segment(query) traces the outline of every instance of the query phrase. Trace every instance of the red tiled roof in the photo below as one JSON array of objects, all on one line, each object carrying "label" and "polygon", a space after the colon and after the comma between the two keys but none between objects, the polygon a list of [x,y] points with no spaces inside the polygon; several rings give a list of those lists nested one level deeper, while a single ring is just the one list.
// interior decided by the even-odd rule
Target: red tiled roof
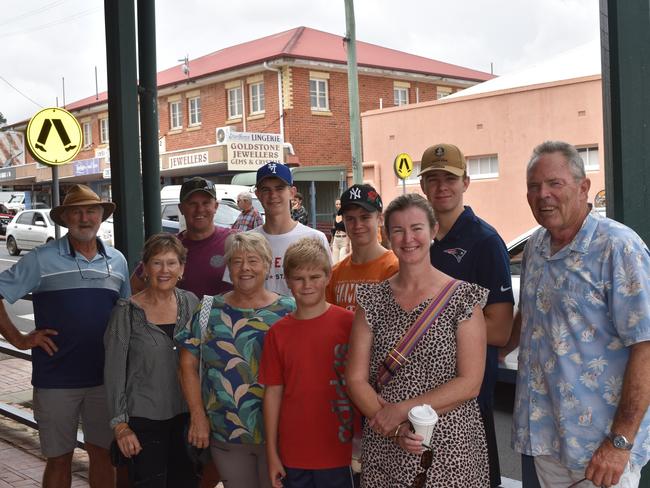
[{"label": "red tiled roof", "polygon": [[[347,57],[343,37],[305,27],[300,27],[223,49],[189,61],[190,80],[280,58],[303,59],[341,64],[347,64]],[[491,74],[363,42],[357,40],[357,65],[365,67],[385,69],[479,82],[495,78]],[[162,87],[186,80],[187,76],[182,71],[182,65],[178,65],[158,73],[158,86]],[[85,107],[106,101],[107,93],[100,93],[98,100],[93,96],[75,102],[67,106],[68,110]]]}]

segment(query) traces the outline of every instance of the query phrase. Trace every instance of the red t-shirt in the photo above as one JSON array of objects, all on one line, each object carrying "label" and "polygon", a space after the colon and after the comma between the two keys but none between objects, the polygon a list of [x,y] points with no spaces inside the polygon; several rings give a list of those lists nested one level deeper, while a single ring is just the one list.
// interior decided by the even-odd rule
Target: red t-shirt
[{"label": "red t-shirt", "polygon": [[288,467],[302,469],[324,469],[347,466],[351,461],[354,420],[353,407],[346,391],[344,376],[350,330],[352,325],[353,313],[335,305],[330,305],[327,311],[316,319],[298,320],[292,314],[284,317],[273,325],[266,335],[259,374],[259,383],[267,385],[284,385],[278,431],[279,454],[283,464]]}]

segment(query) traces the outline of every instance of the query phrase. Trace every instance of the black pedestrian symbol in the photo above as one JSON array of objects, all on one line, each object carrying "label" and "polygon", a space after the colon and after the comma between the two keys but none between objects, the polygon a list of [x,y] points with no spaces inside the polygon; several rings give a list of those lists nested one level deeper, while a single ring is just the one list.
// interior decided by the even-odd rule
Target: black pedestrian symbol
[{"label": "black pedestrian symbol", "polygon": [[76,148],[77,146],[72,144],[70,139],[61,120],[57,118],[55,119],[45,119],[45,120],[39,134],[35,147],[44,152],[48,152],[44,145],[48,138],[48,137],[53,124],[64,146],[65,151],[68,152]]},{"label": "black pedestrian symbol", "polygon": [[406,166],[406,172],[411,171],[407,158],[402,158],[401,157],[400,162],[398,170],[400,173],[403,172],[403,166]]}]

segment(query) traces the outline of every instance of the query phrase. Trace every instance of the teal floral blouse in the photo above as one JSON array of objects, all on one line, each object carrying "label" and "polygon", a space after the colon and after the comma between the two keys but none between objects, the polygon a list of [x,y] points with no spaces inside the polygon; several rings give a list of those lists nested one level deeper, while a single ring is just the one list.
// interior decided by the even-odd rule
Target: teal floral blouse
[{"label": "teal floral blouse", "polygon": [[212,439],[222,442],[240,444],[264,444],[262,405],[264,388],[258,382],[258,374],[265,334],[274,323],[295,309],[295,301],[292,297],[281,296],[268,307],[257,309],[235,308],[225,303],[223,296],[215,296],[213,302],[205,335],[202,341],[199,319],[199,309],[195,312],[189,327],[180,331],[175,337],[179,345],[198,357],[202,347],[202,397],[211,426]]}]

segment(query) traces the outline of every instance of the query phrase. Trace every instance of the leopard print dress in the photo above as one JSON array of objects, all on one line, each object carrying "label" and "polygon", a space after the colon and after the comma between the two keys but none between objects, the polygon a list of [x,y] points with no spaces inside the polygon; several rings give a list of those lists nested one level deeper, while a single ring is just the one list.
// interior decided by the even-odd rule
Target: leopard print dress
[{"label": "leopard print dress", "polygon": [[[409,363],[402,367],[380,393],[388,402],[397,402],[420,395],[449,381],[456,376],[456,330],[458,323],[469,318],[475,305],[484,306],[489,291],[477,285],[461,282],[458,286],[445,309],[421,339],[409,357]],[[426,488],[474,488],[489,487],[489,472],[485,434],[476,398],[439,417],[431,441],[434,453],[432,466],[428,469]],[[387,280],[380,283],[358,285],[356,302],[364,309],[373,337],[369,377],[370,384],[375,385],[379,365],[429,303],[428,299],[409,312],[404,311],[395,300]],[[362,488],[398,488],[402,486],[411,486],[416,475],[421,472],[420,457],[406,452],[391,440],[379,435],[365,424],[363,432],[362,445]]]}]

